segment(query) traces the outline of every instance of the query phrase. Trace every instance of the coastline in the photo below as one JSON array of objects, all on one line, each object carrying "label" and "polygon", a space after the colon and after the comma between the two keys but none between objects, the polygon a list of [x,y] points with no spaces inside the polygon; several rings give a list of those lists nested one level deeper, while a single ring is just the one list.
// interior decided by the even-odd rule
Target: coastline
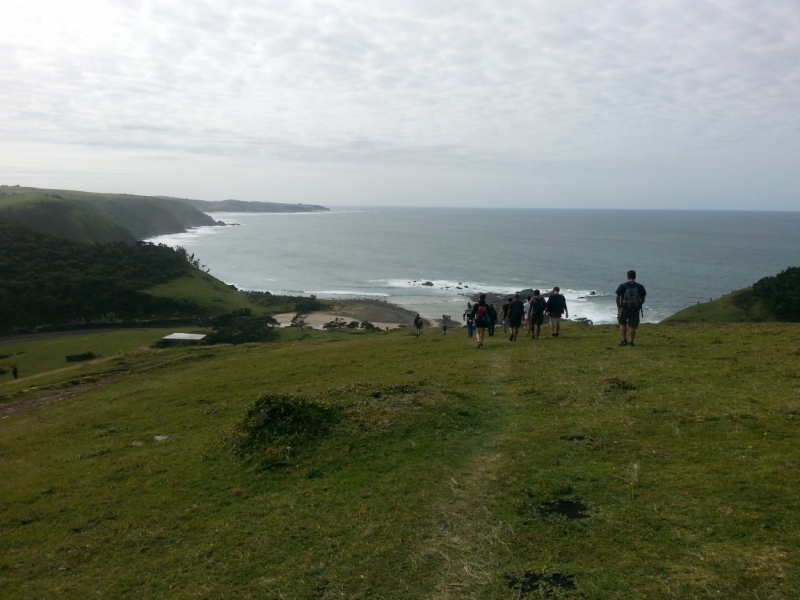
[{"label": "coastline", "polygon": [[[367,321],[382,329],[391,329],[401,327],[412,327],[416,312],[386,301],[370,299],[354,299],[343,301],[335,301],[330,307],[323,310],[309,312],[304,320],[309,325],[315,328],[320,328],[325,324],[337,318],[362,322]],[[280,313],[272,316],[285,327],[297,313]],[[426,327],[432,324],[429,320],[425,319]]]}]

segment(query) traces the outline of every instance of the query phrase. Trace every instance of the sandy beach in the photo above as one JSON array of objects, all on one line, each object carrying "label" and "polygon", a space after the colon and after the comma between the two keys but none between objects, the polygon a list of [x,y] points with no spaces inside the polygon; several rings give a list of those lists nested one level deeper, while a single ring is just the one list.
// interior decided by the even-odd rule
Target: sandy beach
[{"label": "sandy beach", "polygon": [[[328,310],[309,313],[305,319],[306,324],[316,328],[321,328],[325,324],[338,318],[348,322],[355,321],[361,322],[367,321],[382,329],[391,329],[403,326],[411,327],[416,313],[396,305],[384,301],[364,299],[365,300],[351,300],[338,303],[334,305]],[[283,326],[288,325],[297,313],[283,313],[272,316]],[[426,320],[426,325],[430,324]]]}]

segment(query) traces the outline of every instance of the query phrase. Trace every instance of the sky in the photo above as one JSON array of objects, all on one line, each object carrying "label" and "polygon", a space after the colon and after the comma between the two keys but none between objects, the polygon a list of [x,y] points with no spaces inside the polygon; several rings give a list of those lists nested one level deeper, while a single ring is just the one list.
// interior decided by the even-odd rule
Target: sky
[{"label": "sky", "polygon": [[505,1],[441,0],[288,0],[284,1],[192,0],[5,0],[0,7],[0,184],[186,197],[342,205],[783,210],[800,210],[800,1],[774,0],[558,0]]}]

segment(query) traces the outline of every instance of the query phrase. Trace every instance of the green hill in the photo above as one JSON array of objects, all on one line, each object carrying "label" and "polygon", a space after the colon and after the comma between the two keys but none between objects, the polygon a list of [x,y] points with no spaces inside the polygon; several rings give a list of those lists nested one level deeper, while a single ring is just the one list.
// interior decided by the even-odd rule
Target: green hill
[{"label": "green hill", "polygon": [[708,322],[713,323],[758,322],[780,321],[787,322],[800,322],[800,267],[791,267],[775,276],[762,278],[751,287],[736,291],[715,300],[689,307],[667,318],[662,322],[669,323],[683,322],[688,323]]},{"label": "green hill", "polygon": [[184,231],[190,227],[214,225],[216,220],[183,202],[154,197],[119,194],[103,194],[64,190],[53,190],[13,186],[0,186],[0,218],[19,223],[37,231],[81,243],[104,243],[119,241],[131,244],[136,240],[159,235]]},{"label": "green hill", "polygon": [[178,198],[173,198],[162,196],[164,198],[178,200],[190,205],[199,210],[207,213],[212,212],[243,212],[266,213],[291,213],[314,212],[323,212],[331,210],[323,206],[317,205],[245,201],[231,199],[220,201],[208,201]]},{"label": "green hill", "polygon": [[[613,326],[582,327],[566,323],[559,339],[507,341],[492,337],[480,352],[468,338],[426,329],[418,340],[407,329],[377,334],[281,330],[276,343],[160,350],[132,347],[158,341],[164,331],[136,331],[0,345],[0,370],[18,364],[22,379],[0,374],[0,594],[9,600],[46,597],[463,599],[610,598],[625,600],[676,598],[793,598],[800,587],[800,532],[797,497],[798,344],[799,324],[642,325],[637,348],[618,348]],[[88,363],[56,365],[53,357],[92,351],[101,357]]]}]

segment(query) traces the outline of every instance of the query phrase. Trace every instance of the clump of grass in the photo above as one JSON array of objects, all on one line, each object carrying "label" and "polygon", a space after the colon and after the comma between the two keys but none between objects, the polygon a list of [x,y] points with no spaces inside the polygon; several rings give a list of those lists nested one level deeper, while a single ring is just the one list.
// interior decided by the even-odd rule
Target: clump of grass
[{"label": "clump of grass", "polygon": [[262,454],[268,457],[283,453],[289,454],[290,449],[299,447],[328,435],[332,427],[339,419],[339,412],[336,408],[324,405],[312,399],[297,395],[262,393],[248,409],[242,421],[236,426],[234,434],[234,450],[237,455],[247,457]]},{"label": "clump of grass", "polygon": [[95,359],[97,356],[93,351],[89,351],[78,354],[66,355],[66,362],[77,362]]}]

